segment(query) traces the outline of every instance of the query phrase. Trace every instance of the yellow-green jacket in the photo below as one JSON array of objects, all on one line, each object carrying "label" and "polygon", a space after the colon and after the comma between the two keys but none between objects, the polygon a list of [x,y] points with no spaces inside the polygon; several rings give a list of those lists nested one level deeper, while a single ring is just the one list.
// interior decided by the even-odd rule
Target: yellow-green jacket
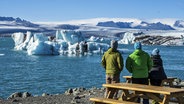
[{"label": "yellow-green jacket", "polygon": [[111,48],[109,49],[107,49],[109,50],[105,52],[102,58],[102,59],[101,63],[104,68],[105,68],[106,72],[106,74],[118,74],[122,71],[124,66],[123,57],[122,57],[120,52],[118,50],[114,50]]},{"label": "yellow-green jacket", "polygon": [[152,68],[152,61],[148,53],[145,52],[139,49],[135,50],[132,54],[129,55],[126,61],[126,69],[131,73],[132,73],[133,78],[148,78],[148,74],[149,70]]}]

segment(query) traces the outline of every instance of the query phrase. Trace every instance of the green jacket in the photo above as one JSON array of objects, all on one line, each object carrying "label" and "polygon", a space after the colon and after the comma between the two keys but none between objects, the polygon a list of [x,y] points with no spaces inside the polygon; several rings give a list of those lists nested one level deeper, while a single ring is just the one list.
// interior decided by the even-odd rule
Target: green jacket
[{"label": "green jacket", "polygon": [[101,63],[104,68],[105,68],[106,72],[106,74],[118,74],[122,71],[124,66],[123,57],[122,57],[120,52],[116,50],[114,50],[111,48],[109,49],[107,49],[109,50],[105,52],[102,58],[102,59]]},{"label": "green jacket", "polygon": [[148,53],[145,52],[139,49],[135,50],[132,54],[129,55],[126,61],[126,69],[131,73],[132,73],[133,78],[148,78],[148,73],[152,66],[152,61]]}]

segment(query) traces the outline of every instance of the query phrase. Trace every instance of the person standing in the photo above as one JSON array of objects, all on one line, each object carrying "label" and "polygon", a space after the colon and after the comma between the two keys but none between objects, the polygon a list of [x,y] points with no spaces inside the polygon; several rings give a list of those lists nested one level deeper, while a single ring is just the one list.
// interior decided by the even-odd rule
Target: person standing
[{"label": "person standing", "polygon": [[160,52],[158,48],[156,48],[152,51],[151,56],[151,58],[153,62],[153,65],[150,71],[149,76],[151,85],[160,86],[161,86],[162,81],[163,79],[167,79],[167,77],[164,70],[163,65],[163,63],[161,57],[159,53]]},{"label": "person standing", "polygon": [[76,46],[75,53],[76,51],[76,55],[79,55],[80,54],[80,50],[79,41]]},{"label": "person standing", "polygon": [[[117,49],[118,45],[118,42],[114,40],[112,40],[111,43],[111,48],[110,48],[106,51],[102,57],[101,63],[104,68],[106,72],[106,83],[108,84],[115,83],[119,83],[120,81],[120,74],[123,69],[124,65],[123,58],[121,54]],[[118,91],[117,90],[113,90],[112,93],[112,95],[109,95],[113,98],[114,96],[114,99],[118,99],[117,98]],[[109,91],[108,87],[107,89],[106,87],[105,95],[103,96],[107,97],[108,96],[107,94]]]},{"label": "person standing", "polygon": [[83,45],[84,52],[88,52],[88,45],[86,40]]},{"label": "person standing", "polygon": [[87,54],[88,50],[88,45],[86,40],[82,45],[82,55]]},{"label": "person standing", "polygon": [[[135,48],[134,52],[129,55],[126,60],[126,68],[131,74],[132,72],[132,83],[139,84],[143,84],[147,85],[149,84],[148,79],[149,70],[151,69],[152,65],[152,61],[148,53],[142,50],[142,46],[140,42],[136,42],[134,45],[134,50]],[[149,104],[149,100],[147,99],[143,99],[143,104]],[[140,103],[140,99],[139,98],[137,102]]]}]

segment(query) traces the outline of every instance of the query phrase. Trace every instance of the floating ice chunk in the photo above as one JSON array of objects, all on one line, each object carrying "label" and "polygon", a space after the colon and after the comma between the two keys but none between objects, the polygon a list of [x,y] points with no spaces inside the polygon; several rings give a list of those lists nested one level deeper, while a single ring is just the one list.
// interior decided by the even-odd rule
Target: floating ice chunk
[{"label": "floating ice chunk", "polygon": [[23,33],[19,32],[17,33],[13,33],[12,36],[13,41],[14,39],[15,47],[13,47],[17,50],[21,50],[23,48],[21,46],[23,45],[21,45],[24,41],[24,37],[25,37]]},{"label": "floating ice chunk", "polygon": [[4,56],[6,54],[2,54],[1,52],[0,56]]},{"label": "floating ice chunk", "polygon": [[123,44],[130,44],[134,43],[134,39],[135,39],[134,33],[128,32],[127,31],[124,35],[123,39],[119,41],[118,42],[118,43]]},{"label": "floating ice chunk", "polygon": [[42,41],[38,41],[38,40],[34,42],[31,47],[27,50],[29,56],[30,55],[52,55],[56,54],[55,51],[56,53],[55,48],[55,47],[50,44],[47,44],[49,43]]}]

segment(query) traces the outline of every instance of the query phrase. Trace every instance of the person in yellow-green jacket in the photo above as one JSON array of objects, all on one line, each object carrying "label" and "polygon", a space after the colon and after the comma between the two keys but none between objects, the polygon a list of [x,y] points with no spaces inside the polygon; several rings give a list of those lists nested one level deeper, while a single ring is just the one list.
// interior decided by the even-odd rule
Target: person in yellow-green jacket
[{"label": "person in yellow-green jacket", "polygon": [[[117,49],[118,45],[118,42],[114,40],[112,40],[111,43],[111,48],[108,49],[104,54],[102,58],[102,59],[101,63],[104,68],[106,72],[106,83],[108,84],[115,83],[119,83],[120,81],[120,74],[123,69],[124,65],[123,58],[121,54]],[[117,96],[118,92],[119,91],[115,90],[112,92],[112,96],[110,97],[115,97],[113,98],[117,99]],[[105,95],[103,96],[107,97],[107,94],[109,90],[110,89],[106,88]]]},{"label": "person in yellow-green jacket", "polygon": [[[152,63],[153,63],[149,54],[146,52],[142,50],[142,46],[140,42],[136,42],[134,45],[134,50],[135,48],[134,52],[129,55],[126,60],[126,68],[131,74],[132,72],[132,83],[141,84],[143,84],[148,85],[149,83],[148,81],[149,71],[152,67]],[[147,99],[143,99],[143,104],[149,104],[149,100]],[[140,103],[140,99],[139,98],[137,102]]]}]

